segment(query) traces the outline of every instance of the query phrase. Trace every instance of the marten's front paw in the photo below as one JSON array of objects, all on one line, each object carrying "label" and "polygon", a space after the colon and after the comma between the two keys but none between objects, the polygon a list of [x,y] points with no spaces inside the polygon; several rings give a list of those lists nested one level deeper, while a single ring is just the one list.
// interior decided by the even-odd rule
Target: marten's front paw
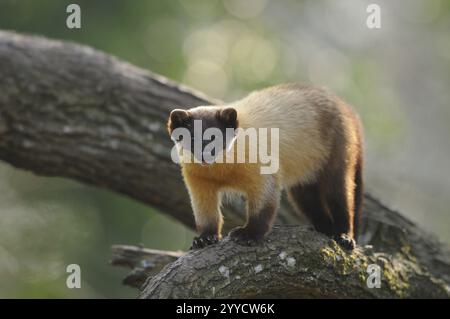
[{"label": "marten's front paw", "polygon": [[356,244],[354,239],[349,236],[350,235],[344,234],[339,234],[341,235],[336,235],[334,238],[339,245],[345,249],[352,251],[355,247]]},{"label": "marten's front paw", "polygon": [[236,227],[230,231],[229,236],[231,239],[241,244],[245,245],[250,246],[254,245],[263,240],[264,234],[257,232],[251,230],[245,227]]},{"label": "marten's front paw", "polygon": [[218,236],[216,235],[210,235],[206,236],[202,236],[194,237],[193,243],[192,244],[189,250],[200,249],[210,245],[217,243],[219,240]]}]

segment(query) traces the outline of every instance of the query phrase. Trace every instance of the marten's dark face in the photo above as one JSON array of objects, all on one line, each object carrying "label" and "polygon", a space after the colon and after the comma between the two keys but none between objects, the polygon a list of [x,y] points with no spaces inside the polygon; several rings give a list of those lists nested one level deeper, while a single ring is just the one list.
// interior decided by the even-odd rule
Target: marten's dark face
[{"label": "marten's dark face", "polygon": [[230,149],[235,137],[235,131],[238,126],[237,113],[235,109],[230,107],[224,108],[212,107],[199,107],[188,110],[175,109],[171,112],[167,126],[172,139],[176,144],[186,150],[190,151],[199,162],[204,163],[212,163],[221,151],[225,151]]}]

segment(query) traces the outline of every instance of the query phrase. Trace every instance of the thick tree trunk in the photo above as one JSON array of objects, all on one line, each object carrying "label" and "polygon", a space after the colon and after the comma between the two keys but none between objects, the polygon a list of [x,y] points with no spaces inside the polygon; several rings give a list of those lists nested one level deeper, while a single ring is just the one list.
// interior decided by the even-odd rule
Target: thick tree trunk
[{"label": "thick tree trunk", "polygon": [[[164,78],[142,70],[85,46],[0,31],[0,159],[20,168],[27,169],[41,175],[66,177],[113,190],[147,203],[190,227],[194,226],[188,197],[177,166],[170,159],[171,142],[166,131],[165,124],[169,111],[176,107],[187,107],[218,102]],[[360,242],[373,245],[373,251],[382,252],[393,266],[398,265],[407,272],[397,272],[397,268],[385,268],[387,281],[392,283],[391,287],[400,287],[392,294],[374,292],[346,281],[330,266],[330,260],[355,259],[363,264],[377,260],[376,254],[365,250],[349,255],[330,244],[319,234],[285,226],[278,229],[271,235],[272,244],[266,242],[261,246],[251,248],[241,247],[228,241],[201,251],[189,253],[166,267],[145,285],[141,297],[188,296],[211,296],[211,280],[222,273],[210,265],[232,268],[230,280],[238,276],[252,282],[248,289],[242,286],[221,283],[215,286],[214,296],[281,296],[280,285],[268,285],[266,281],[280,280],[285,283],[286,296],[364,296],[369,297],[396,296],[424,296],[448,296],[450,256],[448,248],[399,214],[388,209],[370,196],[366,194],[364,232]],[[237,205],[226,209],[226,230],[243,223],[242,209]],[[301,222],[302,218],[294,213],[284,200],[277,221],[278,225]],[[294,270],[282,271],[285,263],[276,259],[282,250],[295,259]],[[136,252],[133,260],[146,261],[148,256],[140,255],[140,249],[127,247]],[[253,276],[244,269],[253,269],[260,264],[263,270]],[[326,275],[335,285],[323,286],[321,274]],[[362,272],[351,270],[350,278],[359,278],[361,284]],[[250,264],[249,268],[235,269],[231,263],[237,260],[239,265]],[[201,274],[205,277],[194,285],[189,284]],[[298,282],[295,286],[288,284],[295,277]],[[317,264],[310,264],[304,260],[315,260]],[[296,236],[297,240],[289,240],[290,236]],[[339,295],[339,290],[347,290]],[[329,253],[329,259],[323,258]]]}]

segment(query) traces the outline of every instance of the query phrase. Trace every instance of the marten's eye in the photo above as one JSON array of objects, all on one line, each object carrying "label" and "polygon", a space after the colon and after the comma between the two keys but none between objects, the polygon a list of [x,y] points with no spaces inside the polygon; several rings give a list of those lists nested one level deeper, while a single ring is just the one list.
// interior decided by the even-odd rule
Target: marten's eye
[{"label": "marten's eye", "polygon": [[173,134],[171,137],[172,141],[177,142],[181,142],[183,139],[183,135],[179,135]]}]

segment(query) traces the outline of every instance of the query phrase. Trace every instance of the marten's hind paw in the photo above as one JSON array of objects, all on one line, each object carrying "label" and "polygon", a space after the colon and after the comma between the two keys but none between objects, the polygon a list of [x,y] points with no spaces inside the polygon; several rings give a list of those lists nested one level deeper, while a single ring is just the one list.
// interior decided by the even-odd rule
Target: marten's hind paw
[{"label": "marten's hind paw", "polygon": [[230,231],[229,236],[231,239],[239,243],[240,244],[248,246],[253,246],[261,241],[263,237],[263,234],[261,235],[254,232],[248,231],[250,230],[244,227],[236,227]]},{"label": "marten's hind paw", "polygon": [[355,244],[355,240],[346,234],[339,234],[341,235],[336,235],[334,238],[339,245],[345,249],[352,251],[355,247],[356,243]]},{"label": "marten's hind paw", "polygon": [[203,248],[207,246],[212,245],[218,242],[219,240],[217,235],[209,235],[207,236],[202,236],[194,237],[194,239],[190,248],[190,250],[199,249]]}]

